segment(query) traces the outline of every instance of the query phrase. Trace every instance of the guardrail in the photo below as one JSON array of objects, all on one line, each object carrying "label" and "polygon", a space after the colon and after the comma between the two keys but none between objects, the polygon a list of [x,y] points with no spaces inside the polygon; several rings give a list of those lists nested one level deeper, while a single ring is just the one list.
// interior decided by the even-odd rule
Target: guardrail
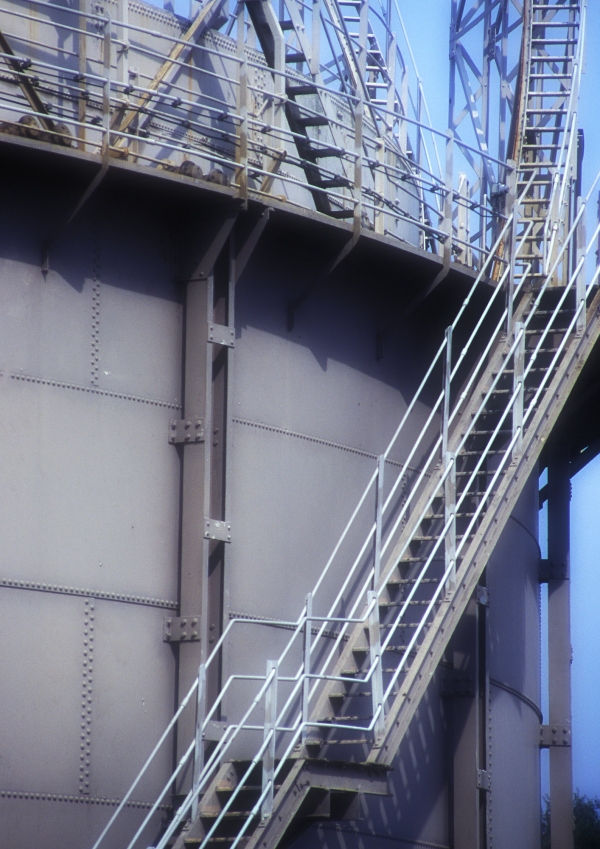
[{"label": "guardrail", "polygon": [[[263,53],[251,45],[256,35],[243,5],[233,4],[228,15],[225,0],[207,0],[195,21],[189,22],[137,2],[131,6],[123,0],[107,0],[96,13],[42,0],[33,0],[26,6],[17,0],[6,0],[0,12],[0,59],[6,68],[0,76],[0,131],[94,155],[107,167],[116,159],[230,186],[241,198],[276,199],[301,209],[326,211],[331,217],[352,220],[355,232],[372,231],[480,269],[503,218],[499,204],[479,203],[469,197],[466,175],[453,175],[454,146],[477,159],[482,153],[425,123],[426,106],[418,76],[416,99],[390,82],[386,103],[379,102],[367,68],[362,85],[350,86],[340,62],[340,44],[346,38],[348,55],[354,42],[341,15],[337,0],[326,0],[320,16],[324,44],[314,73],[301,72],[288,53],[269,67]],[[388,44],[388,63],[395,56],[402,81],[409,73],[388,21],[374,5],[368,32]],[[444,168],[439,167],[436,139],[446,147]],[[207,27],[219,13],[222,17],[222,33]],[[511,165],[494,160],[507,181]],[[378,77],[387,79],[392,71],[382,65]],[[308,15],[308,4],[297,2],[300,13]]]}]

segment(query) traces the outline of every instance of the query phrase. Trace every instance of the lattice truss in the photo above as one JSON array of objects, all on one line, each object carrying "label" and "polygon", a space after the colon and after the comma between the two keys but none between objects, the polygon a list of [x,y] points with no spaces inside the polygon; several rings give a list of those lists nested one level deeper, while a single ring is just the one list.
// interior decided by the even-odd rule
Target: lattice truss
[{"label": "lattice truss", "polygon": [[[512,121],[521,56],[524,4],[515,0],[475,0],[470,4],[465,0],[452,0],[452,9],[450,43],[450,80],[449,127],[455,139],[462,139],[489,156],[475,157],[469,149],[459,147],[460,165],[464,173],[462,179],[465,193],[485,206],[490,202],[495,206],[501,198],[506,179],[504,161],[515,156]],[[466,186],[469,174],[473,175],[473,182]]]}]

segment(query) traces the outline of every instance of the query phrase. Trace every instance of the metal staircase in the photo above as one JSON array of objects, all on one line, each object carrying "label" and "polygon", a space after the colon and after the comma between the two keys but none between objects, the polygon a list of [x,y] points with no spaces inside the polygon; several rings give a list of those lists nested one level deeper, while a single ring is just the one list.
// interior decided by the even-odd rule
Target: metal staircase
[{"label": "metal staircase", "polygon": [[[356,819],[359,794],[386,794],[386,774],[459,620],[476,589],[490,555],[570,391],[600,332],[599,267],[586,284],[586,257],[596,243],[600,225],[586,241],[585,218],[591,195],[574,200],[574,168],[577,153],[576,102],[583,44],[575,34],[583,22],[579,3],[530,4],[525,19],[523,54],[529,57],[523,72],[515,151],[519,164],[507,195],[507,213],[495,244],[406,411],[297,621],[286,624],[294,631],[282,655],[268,664],[241,716],[227,726],[217,744],[205,749],[204,735],[224,694],[206,710],[205,665],[159,744],[167,738],[183,710],[196,698],[196,737],[130,844],[130,849],[188,761],[195,760],[192,785],[157,847],[276,847],[312,818]],[[361,517],[373,515],[377,515],[349,565],[345,545]],[[467,311],[477,288],[497,279],[474,326]],[[238,741],[259,735],[252,758],[239,762],[230,754]],[[325,579],[335,569],[344,578],[333,601],[324,593]],[[391,452],[409,443],[400,471],[389,478]],[[423,423],[419,406],[436,386],[436,400]],[[286,670],[293,652],[299,652],[303,660],[293,676]],[[209,665],[236,624],[233,620],[215,647]],[[223,692],[240,679],[252,676],[232,675]],[[151,757],[129,792],[130,796],[151,761]],[[119,809],[93,848],[98,847]]]}]

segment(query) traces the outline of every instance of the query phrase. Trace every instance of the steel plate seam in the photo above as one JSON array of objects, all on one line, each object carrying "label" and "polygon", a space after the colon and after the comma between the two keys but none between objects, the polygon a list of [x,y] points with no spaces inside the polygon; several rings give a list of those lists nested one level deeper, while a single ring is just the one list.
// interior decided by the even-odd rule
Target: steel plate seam
[{"label": "steel plate seam", "polygon": [[[101,805],[115,806],[121,803],[119,799],[110,799],[105,797],[81,796],[62,794],[41,793],[32,791],[0,790],[0,798],[8,798],[26,800],[64,802],[70,802]],[[152,808],[153,802],[131,800],[126,803],[126,807],[148,809]],[[171,806],[167,804],[161,804],[160,810],[170,810]]]},{"label": "steel plate seam", "polygon": [[113,398],[147,404],[153,406],[157,406],[175,410],[182,410],[181,404],[157,399],[153,399],[99,388],[91,385],[87,386],[49,378],[43,378],[21,373],[9,373],[10,379],[33,383],[65,389],[76,390]]},{"label": "steel plate seam", "polygon": [[178,601],[169,600],[102,591],[91,590],[87,588],[82,588],[50,584],[49,583],[0,578],[0,586],[12,589],[21,589],[83,597],[124,603],[128,603],[175,610],[178,609]]},{"label": "steel plate seam", "polygon": [[[350,453],[370,459],[378,460],[378,455],[356,448],[298,432],[284,428],[259,422],[233,417],[232,421],[236,423],[303,440],[344,451]],[[386,463],[399,468],[403,468],[403,463],[386,458]],[[407,470],[414,472],[418,470],[410,466],[406,466]]]}]

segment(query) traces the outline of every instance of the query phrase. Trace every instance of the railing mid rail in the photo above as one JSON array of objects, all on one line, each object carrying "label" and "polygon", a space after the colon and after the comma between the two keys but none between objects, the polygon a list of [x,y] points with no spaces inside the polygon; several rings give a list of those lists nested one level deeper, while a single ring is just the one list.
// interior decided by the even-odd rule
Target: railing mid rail
[{"label": "railing mid rail", "polygon": [[[124,0],[107,0],[99,12],[82,0],[79,7],[42,0],[6,0],[0,11],[0,131],[98,156],[106,163],[121,160],[231,186],[242,198],[274,199],[352,222],[356,233],[361,227],[480,269],[502,222],[501,209],[469,198],[467,176],[453,174],[455,146],[476,160],[486,155],[430,126],[419,77],[414,98],[408,85],[408,68],[387,16],[373,4],[362,36],[353,33],[336,0],[327,0],[313,24],[323,37],[319,55],[302,53],[274,18],[270,27],[282,39],[268,56],[256,47],[256,30],[244,4],[228,6],[226,0],[206,0],[193,22],[153,10],[155,20],[143,15],[143,3],[131,6]],[[291,24],[300,12],[308,26],[309,5],[285,0]],[[371,46],[364,69],[355,55],[361,38]],[[511,167],[490,157],[506,182]],[[436,140],[446,147],[444,168],[439,167]],[[398,8],[393,5],[396,25],[404,27]],[[252,8],[271,6],[256,0]],[[378,54],[372,44],[386,45]]]}]

